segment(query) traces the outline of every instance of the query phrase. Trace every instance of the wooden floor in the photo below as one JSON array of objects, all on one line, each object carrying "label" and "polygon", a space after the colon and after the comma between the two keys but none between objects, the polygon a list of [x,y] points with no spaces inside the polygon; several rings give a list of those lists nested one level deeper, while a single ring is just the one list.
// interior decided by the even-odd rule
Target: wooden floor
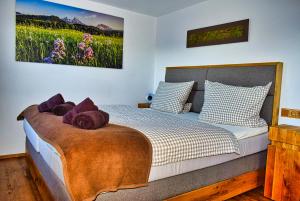
[{"label": "wooden floor", "polygon": [[228,201],[271,201],[271,199],[269,199],[263,196],[263,187],[259,188],[258,188],[243,194],[227,200]]},{"label": "wooden floor", "polygon": [[[40,196],[27,169],[25,157],[21,158],[4,159],[0,160],[0,200],[7,201],[42,201]],[[229,201],[271,201],[263,196],[263,188],[259,188],[254,190],[253,190],[242,195],[237,196],[228,200]]]},{"label": "wooden floor", "polygon": [[30,175],[27,170],[26,161],[24,157],[20,158],[2,159],[0,161],[0,200],[7,201],[42,201],[39,193],[36,188]]}]

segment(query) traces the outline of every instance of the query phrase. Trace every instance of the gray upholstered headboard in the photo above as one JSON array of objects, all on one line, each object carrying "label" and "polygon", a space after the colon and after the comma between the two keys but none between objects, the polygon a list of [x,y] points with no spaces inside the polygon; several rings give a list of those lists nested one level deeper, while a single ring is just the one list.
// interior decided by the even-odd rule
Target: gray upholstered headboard
[{"label": "gray upholstered headboard", "polygon": [[218,82],[230,85],[242,86],[246,87],[259,86],[267,85],[266,84],[272,81],[272,85],[261,111],[261,117],[264,118],[269,125],[277,125],[278,123],[279,106],[281,85],[282,69],[282,62],[271,62],[267,63],[234,64],[199,66],[167,67],[165,79],[166,82],[182,82],[194,80],[195,84],[187,102],[193,103],[191,111],[199,113],[203,105],[204,97],[204,81],[206,80]]}]

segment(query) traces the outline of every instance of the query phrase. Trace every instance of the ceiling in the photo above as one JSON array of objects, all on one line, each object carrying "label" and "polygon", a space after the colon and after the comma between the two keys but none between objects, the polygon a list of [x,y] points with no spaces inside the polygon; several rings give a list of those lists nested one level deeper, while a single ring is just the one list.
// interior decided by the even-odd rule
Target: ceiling
[{"label": "ceiling", "polygon": [[174,11],[182,9],[191,6],[200,2],[207,1],[205,0],[91,0],[93,1],[101,3],[120,8],[140,13],[156,17],[170,13]]}]

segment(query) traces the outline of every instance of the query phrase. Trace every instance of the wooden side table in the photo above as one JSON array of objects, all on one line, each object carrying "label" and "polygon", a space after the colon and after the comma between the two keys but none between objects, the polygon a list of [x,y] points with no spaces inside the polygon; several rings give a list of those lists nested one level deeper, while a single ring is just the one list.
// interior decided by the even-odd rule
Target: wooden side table
[{"label": "wooden side table", "polygon": [[271,141],[271,145],[268,146],[268,151],[265,182],[264,196],[272,199],[278,201],[300,201],[300,127],[295,126],[283,125],[278,125],[280,126],[270,127],[269,138]]},{"label": "wooden side table", "polygon": [[150,108],[150,103],[138,103],[138,108]]}]

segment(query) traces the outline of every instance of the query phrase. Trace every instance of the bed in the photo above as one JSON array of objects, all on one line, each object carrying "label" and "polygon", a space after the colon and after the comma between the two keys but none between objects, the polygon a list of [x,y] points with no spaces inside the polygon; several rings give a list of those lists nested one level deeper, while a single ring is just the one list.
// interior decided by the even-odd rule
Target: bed
[{"label": "bed", "polygon": [[[228,153],[210,156],[195,157],[190,159],[158,164],[151,166],[148,186],[139,188],[120,190],[116,192],[109,192],[100,194],[96,200],[143,200],[147,201],[156,200],[189,200],[226,199],[261,185],[263,182],[264,169],[266,161],[266,151],[268,143],[267,135],[268,127],[254,128],[248,128],[233,126],[213,125],[227,130],[234,134],[237,140],[239,148],[239,153]],[[100,106],[104,111],[108,111],[111,115],[111,122],[123,125],[131,125],[123,121],[124,117],[116,114],[120,111],[126,111],[140,114],[140,116],[155,115],[176,122],[186,122],[185,126],[192,122],[198,122],[198,114],[203,106],[204,88],[204,80],[217,81],[226,84],[244,86],[248,87],[265,85],[269,82],[273,83],[262,108],[260,116],[270,125],[276,125],[278,121],[278,116],[282,68],[282,63],[278,62],[272,62],[270,63],[234,64],[206,66],[180,67],[167,67],[166,72],[165,82],[181,82],[195,80],[195,84],[189,97],[188,102],[192,102],[192,107],[190,113],[179,114],[175,115],[151,110],[152,109],[139,109],[127,106]],[[32,176],[35,178],[37,185],[43,196],[47,199],[69,201],[71,199],[65,187],[59,153],[51,145],[39,138],[28,122],[24,120],[24,128],[26,135],[26,148]],[[236,190],[232,189],[242,184],[244,186]],[[228,192],[230,188],[232,192]]]}]

